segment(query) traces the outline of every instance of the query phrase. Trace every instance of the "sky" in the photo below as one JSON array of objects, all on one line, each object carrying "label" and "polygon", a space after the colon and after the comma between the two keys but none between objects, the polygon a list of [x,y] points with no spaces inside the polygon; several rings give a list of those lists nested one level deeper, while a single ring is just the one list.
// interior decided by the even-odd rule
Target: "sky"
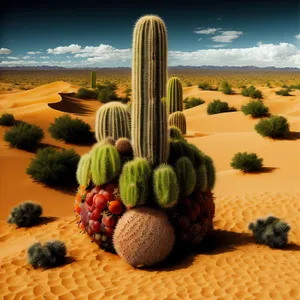
[{"label": "sky", "polygon": [[280,0],[238,0],[232,1],[218,0],[176,1],[124,1],[120,0],[106,1],[82,1],[78,3],[73,0],[48,1],[32,0],[5,1],[0,13],[0,66],[37,66],[41,65],[70,67],[131,67],[133,27],[138,18],[147,14],[156,14],[164,20],[168,31],[168,66],[185,65],[192,66],[211,65],[215,66],[300,67],[300,1],[294,0],[284,1]]}]

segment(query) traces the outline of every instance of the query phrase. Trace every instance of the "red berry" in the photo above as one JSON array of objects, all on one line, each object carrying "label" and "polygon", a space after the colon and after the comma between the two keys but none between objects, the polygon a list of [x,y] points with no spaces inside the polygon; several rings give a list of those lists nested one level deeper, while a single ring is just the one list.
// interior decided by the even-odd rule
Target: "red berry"
[{"label": "red berry", "polygon": [[91,205],[87,205],[87,208],[89,212],[93,212],[94,208],[95,208],[94,205],[89,206]]},{"label": "red berry", "polygon": [[92,230],[96,232],[97,233],[99,233],[101,229],[101,223],[98,221],[93,221],[92,225],[91,226]]},{"label": "red berry", "polygon": [[88,205],[92,205],[93,203],[93,197],[95,193],[91,192],[89,192],[88,194],[87,192],[86,198],[86,202]]},{"label": "red berry", "polygon": [[95,221],[99,220],[101,216],[102,212],[99,208],[95,208],[93,212],[92,213],[91,219]]},{"label": "red berry", "polygon": [[86,229],[85,228],[84,224],[81,222],[80,221],[79,228],[82,230]]},{"label": "red berry", "polygon": [[103,224],[107,227],[114,227],[116,224],[116,220],[114,219],[112,215],[104,215],[102,218],[102,224]]},{"label": "red berry", "polygon": [[107,202],[108,202],[106,198],[105,199],[104,195],[98,194],[94,196],[94,203],[95,207],[100,209],[102,212],[107,206]]},{"label": "red berry", "polygon": [[110,201],[108,205],[108,208],[111,213],[116,214],[121,214],[123,211],[122,203],[120,201],[116,201],[116,200],[114,201]]},{"label": "red berry", "polygon": [[94,232],[90,226],[89,226],[86,231],[89,236],[91,236],[95,233]]},{"label": "red berry", "polygon": [[101,189],[98,194],[103,195],[103,194],[105,190],[103,189]]},{"label": "red berry", "polygon": [[99,193],[102,188],[102,186],[95,186],[91,191],[91,192],[96,194]]},{"label": "red berry", "polygon": [[112,199],[112,193],[108,192],[109,191],[105,191],[104,190],[103,195],[107,200],[107,201],[111,201]]},{"label": "red berry", "polygon": [[105,189],[107,192],[113,193],[115,188],[118,186],[115,184],[108,184]]},{"label": "red berry", "polygon": [[106,234],[110,235],[111,236],[112,236],[114,232],[114,228],[110,227],[105,227],[105,230]]}]

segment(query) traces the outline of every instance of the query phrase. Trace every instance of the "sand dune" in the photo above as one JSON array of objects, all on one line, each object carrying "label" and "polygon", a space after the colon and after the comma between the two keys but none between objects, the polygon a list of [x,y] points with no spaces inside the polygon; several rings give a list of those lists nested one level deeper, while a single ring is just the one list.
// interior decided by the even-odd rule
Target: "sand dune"
[{"label": "sand dune", "polygon": [[[217,183],[214,191],[216,196],[216,216],[215,223],[220,247],[211,253],[188,257],[177,265],[153,271],[133,269],[118,257],[104,252],[91,243],[89,237],[80,233],[72,212],[73,195],[50,189],[35,183],[25,174],[25,170],[34,154],[14,149],[9,149],[3,138],[5,128],[0,128],[0,166],[6,171],[0,173],[1,192],[1,203],[0,220],[5,220],[11,208],[20,202],[31,200],[41,203],[44,208],[44,216],[60,217],[43,225],[28,229],[16,229],[2,221],[0,227],[0,298],[33,299],[196,299],[300,299],[300,183],[300,91],[292,92],[293,96],[289,97],[276,96],[274,88],[258,87],[263,92],[265,104],[270,108],[271,113],[286,116],[290,123],[292,134],[288,140],[274,140],[263,138],[255,132],[254,126],[259,121],[245,116],[241,111],[208,116],[206,112],[207,104],[214,99],[225,101],[238,109],[250,99],[240,95],[240,89],[235,89],[236,95],[225,95],[217,91],[202,91],[195,86],[184,89],[184,97],[200,97],[207,102],[203,105],[184,111],[187,119],[188,140],[213,158],[217,171]],[[0,112],[7,111],[13,113],[18,118],[40,126],[46,131],[45,144],[68,148],[73,147],[81,154],[87,152],[90,148],[63,144],[54,140],[47,133],[48,124],[56,117],[66,113],[82,118],[94,128],[95,111],[101,105],[96,101],[77,100],[70,96],[60,97],[59,93],[72,93],[78,88],[64,82],[57,82],[28,91],[14,94],[0,95]],[[281,217],[291,225],[290,244],[285,250],[272,250],[265,246],[254,244],[252,237],[247,229],[249,222],[271,214]],[[60,239],[66,243],[70,260],[66,265],[52,270],[42,271],[32,269],[27,263],[27,247],[37,241],[43,242],[50,239]],[[235,152],[256,152],[264,161],[265,169],[260,174],[244,174],[231,168],[230,162]]]}]

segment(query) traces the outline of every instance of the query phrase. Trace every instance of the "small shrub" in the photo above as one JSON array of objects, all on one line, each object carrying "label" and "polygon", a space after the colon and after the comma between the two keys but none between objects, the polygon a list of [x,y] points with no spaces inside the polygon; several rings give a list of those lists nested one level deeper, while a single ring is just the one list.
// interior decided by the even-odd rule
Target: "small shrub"
[{"label": "small shrub", "polygon": [[75,152],[74,149],[64,150],[58,151],[52,147],[48,147],[43,149],[39,149],[35,158],[31,162],[26,172],[31,178],[37,182],[43,183],[50,186],[76,185],[76,172],[78,163],[80,159],[80,155]]},{"label": "small shrub", "polygon": [[257,101],[251,101],[245,105],[244,104],[241,108],[241,111],[246,115],[250,115],[255,118],[266,116],[269,114],[269,108],[265,106],[263,102],[259,100],[255,100]]},{"label": "small shrub", "polygon": [[44,133],[43,131],[39,126],[26,123],[27,122],[22,122],[14,126],[9,130],[5,132],[4,139],[7,142],[9,142],[10,146],[16,148],[26,150],[31,150],[35,148],[41,141],[44,137]]},{"label": "small shrub", "polygon": [[290,230],[290,226],[286,223],[282,221],[278,218],[273,216],[270,216],[265,219],[258,219],[255,223],[251,222],[248,227],[253,233],[254,238],[256,243],[260,244],[264,244],[272,248],[283,248],[287,244],[288,240],[288,233]]},{"label": "small shrub", "polygon": [[272,116],[269,118],[260,120],[255,126],[255,130],[261,135],[265,137],[278,138],[282,138],[286,136],[286,135],[289,131],[289,124],[286,118],[282,116]]},{"label": "small shrub", "polygon": [[210,103],[209,104],[207,107],[207,112],[209,115],[221,113],[230,112],[236,111],[237,110],[233,107],[229,107],[228,103],[227,102],[223,102],[217,99]]},{"label": "small shrub", "polygon": [[293,84],[295,85],[290,85],[289,88],[290,90],[295,89],[300,90],[300,84]]},{"label": "small shrub", "polygon": [[262,158],[258,158],[256,154],[255,153],[251,153],[243,152],[245,153],[237,152],[232,159],[231,164],[231,165],[234,169],[238,169],[243,171],[244,172],[254,172],[259,171],[262,169],[263,165],[263,160]]},{"label": "small shrub", "polygon": [[42,247],[41,243],[36,243],[28,248],[28,263],[32,265],[35,269],[37,268],[41,268],[45,269],[55,267],[60,265],[64,263],[65,261],[67,251],[66,247],[64,243],[58,240],[48,241]]},{"label": "small shrub", "polygon": [[292,95],[288,92],[291,90],[287,89],[283,89],[275,92],[276,94],[277,95],[286,96],[290,96]]},{"label": "small shrub", "polygon": [[199,98],[192,97],[192,98],[185,99],[185,109],[188,109],[202,104],[206,102],[205,101]]},{"label": "small shrub", "polygon": [[256,89],[254,86],[249,86],[251,87],[245,88],[244,87],[241,93],[242,95],[246,97],[250,97],[254,99],[261,99],[263,98],[262,93],[261,91]]},{"label": "small shrub", "polygon": [[210,90],[211,88],[210,84],[205,82],[201,83],[199,83],[198,85],[198,89],[199,88],[203,90]]},{"label": "small shrub", "polygon": [[13,115],[8,113],[3,113],[1,117],[0,118],[0,125],[3,126],[13,126],[15,123],[15,119]]},{"label": "small shrub", "polygon": [[102,103],[104,104],[114,100],[117,100],[118,98],[115,91],[110,89],[104,88],[100,90],[99,90],[97,99]]},{"label": "small shrub", "polygon": [[79,89],[76,94],[76,97],[82,99],[96,99],[98,95],[98,91],[96,90],[92,90],[84,88],[79,88]]},{"label": "small shrub", "polygon": [[91,129],[90,125],[78,118],[72,119],[69,115],[65,115],[54,119],[54,123],[51,123],[48,130],[52,137],[57,140],[62,140],[68,143],[75,143],[79,144],[93,141],[93,133],[90,131]]},{"label": "small shrub", "polygon": [[12,224],[16,224],[19,227],[30,227],[36,225],[38,222],[42,213],[42,209],[41,205],[31,202],[24,202],[17,206],[12,209],[10,215],[8,219],[8,223]]},{"label": "small shrub", "polygon": [[221,84],[219,89],[222,91],[223,91],[224,94],[228,95],[233,93],[231,86],[225,81],[224,80]]}]

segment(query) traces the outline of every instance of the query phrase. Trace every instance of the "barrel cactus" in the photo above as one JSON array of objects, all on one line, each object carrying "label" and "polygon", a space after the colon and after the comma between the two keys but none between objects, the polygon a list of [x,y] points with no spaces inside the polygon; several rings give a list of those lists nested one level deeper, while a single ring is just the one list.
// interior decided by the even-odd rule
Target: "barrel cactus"
[{"label": "barrel cactus", "polygon": [[171,114],[178,111],[183,111],[183,91],[182,84],[179,78],[175,77],[171,77],[168,82],[167,85],[167,103],[168,113]]},{"label": "barrel cactus", "polygon": [[78,181],[79,185],[86,186],[89,184],[91,176],[91,169],[90,171],[91,165],[91,157],[90,153],[85,153],[87,154],[82,155],[79,161],[76,173],[77,183]]},{"label": "barrel cactus", "polygon": [[178,127],[183,135],[186,134],[186,120],[185,115],[180,110],[169,115],[169,124],[170,126],[174,126]]}]

